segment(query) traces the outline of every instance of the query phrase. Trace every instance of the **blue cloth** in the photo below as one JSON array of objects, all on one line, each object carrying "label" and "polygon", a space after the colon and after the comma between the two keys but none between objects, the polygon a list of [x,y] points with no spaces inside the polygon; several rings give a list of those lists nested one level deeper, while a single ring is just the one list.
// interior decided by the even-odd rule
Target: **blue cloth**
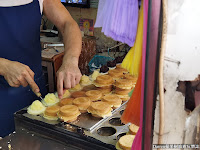
[{"label": "blue cloth", "polygon": [[[40,8],[38,0],[33,0],[33,2],[25,5],[20,6],[8,7],[0,7],[0,34],[1,32],[0,39],[0,58],[5,58],[9,60],[21,62],[22,63],[28,65],[35,74],[35,81],[38,85],[40,89],[42,94],[44,95],[46,94],[45,81],[42,74],[41,57],[40,32],[41,17]],[[0,136],[4,137],[14,130],[14,118],[13,113],[31,104],[33,100],[38,99],[32,91],[29,86],[25,87],[20,86],[19,88],[10,87],[6,81],[3,76],[0,76]]]}]

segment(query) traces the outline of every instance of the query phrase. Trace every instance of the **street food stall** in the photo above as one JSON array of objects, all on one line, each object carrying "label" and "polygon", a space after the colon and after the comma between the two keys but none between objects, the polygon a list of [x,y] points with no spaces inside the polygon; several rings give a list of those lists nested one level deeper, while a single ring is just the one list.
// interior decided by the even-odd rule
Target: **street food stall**
[{"label": "street food stall", "polygon": [[[138,9],[138,26],[136,26],[134,42],[123,41],[132,47],[126,55],[120,56],[106,62],[98,68],[83,75],[79,83],[73,88],[66,90],[62,99],[59,99],[56,91],[43,95],[42,100],[36,100],[30,105],[18,111],[14,114],[16,131],[11,134],[0,141],[0,149],[38,149],[85,149],[89,150],[130,149],[135,146],[135,149],[151,149],[152,143],[153,128],[155,101],[157,86],[159,51],[161,46],[162,28],[163,9],[161,1],[143,0],[141,5],[137,5]],[[97,16],[97,22],[99,16]]]}]

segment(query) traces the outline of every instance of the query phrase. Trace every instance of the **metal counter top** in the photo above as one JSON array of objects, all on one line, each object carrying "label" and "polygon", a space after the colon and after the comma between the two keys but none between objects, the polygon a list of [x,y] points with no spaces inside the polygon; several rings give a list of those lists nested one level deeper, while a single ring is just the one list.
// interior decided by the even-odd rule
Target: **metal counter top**
[{"label": "metal counter top", "polygon": [[[18,129],[18,131],[11,134],[0,140],[0,150],[79,150],[81,149],[71,145],[69,145],[65,144],[67,143],[62,143],[49,138],[42,135],[37,134],[29,131],[23,128],[20,129]],[[10,144],[10,149],[9,147]]]}]

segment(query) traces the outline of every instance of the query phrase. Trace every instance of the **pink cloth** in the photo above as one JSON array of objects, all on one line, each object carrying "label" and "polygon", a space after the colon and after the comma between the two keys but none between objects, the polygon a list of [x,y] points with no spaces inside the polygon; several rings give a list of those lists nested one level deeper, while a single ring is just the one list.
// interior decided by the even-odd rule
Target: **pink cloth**
[{"label": "pink cloth", "polygon": [[141,98],[140,111],[141,109],[140,114],[140,126],[135,138],[132,146],[132,150],[141,150],[142,148],[142,136],[143,118],[142,120],[143,116],[143,107],[144,95],[144,91],[145,75],[145,71],[146,55],[146,51],[147,35],[147,30],[148,14],[148,0],[144,0],[143,3],[144,18],[143,23],[143,39],[142,56],[142,79],[141,83],[142,81],[141,92]]}]

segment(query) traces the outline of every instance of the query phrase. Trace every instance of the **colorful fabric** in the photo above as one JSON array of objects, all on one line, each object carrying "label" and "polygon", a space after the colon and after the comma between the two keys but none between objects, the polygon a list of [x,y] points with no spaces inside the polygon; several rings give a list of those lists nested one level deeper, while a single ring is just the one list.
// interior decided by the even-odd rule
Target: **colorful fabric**
[{"label": "colorful fabric", "polygon": [[95,23],[94,27],[102,27],[102,32],[107,36],[112,38],[117,41],[119,41],[123,43],[125,43],[132,47],[134,44],[136,36],[138,19],[138,0],[99,0],[98,10],[97,15],[96,23]]},{"label": "colorful fabric", "polygon": [[138,76],[140,67],[140,63],[142,52],[143,33],[143,5],[140,10],[139,21],[137,31],[136,39],[134,45],[130,50],[126,56],[122,63],[122,67],[126,68],[130,73],[131,74],[135,76]]},{"label": "colorful fabric", "polygon": [[[143,11],[144,13],[143,17],[144,15],[143,22],[143,37],[142,54],[142,72],[141,89],[141,94],[140,111],[140,118],[143,118],[143,111],[144,95],[145,79],[145,72],[146,56],[146,52],[147,36],[147,31],[148,15],[148,0],[144,0],[143,3]],[[132,146],[132,150],[141,150],[142,148],[142,135],[143,129],[142,131],[143,123],[143,119],[140,119],[140,124],[139,129],[137,133]]]}]

